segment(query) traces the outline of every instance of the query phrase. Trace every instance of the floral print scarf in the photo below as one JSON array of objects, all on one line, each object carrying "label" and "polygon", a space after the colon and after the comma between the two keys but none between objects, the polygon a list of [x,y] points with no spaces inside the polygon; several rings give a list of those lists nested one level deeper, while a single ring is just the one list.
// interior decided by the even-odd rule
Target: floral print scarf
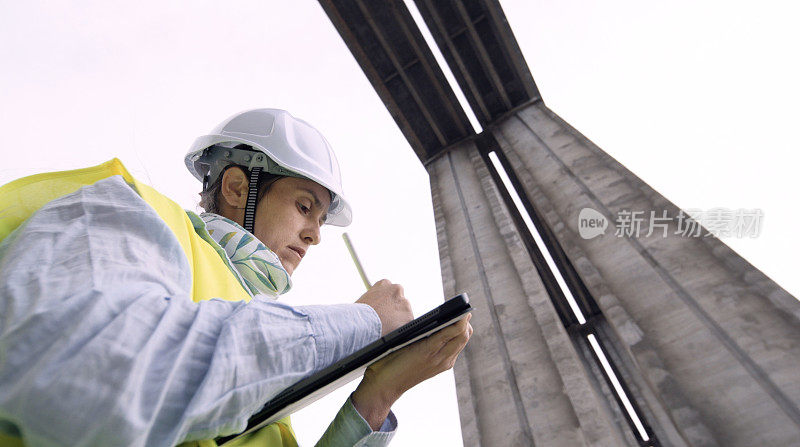
[{"label": "floral print scarf", "polygon": [[199,216],[204,222],[209,235],[226,253],[241,280],[245,283],[251,295],[264,294],[275,296],[287,292],[291,287],[291,280],[289,275],[283,267],[277,255],[252,234],[233,221],[217,214],[209,213],[204,213]]}]

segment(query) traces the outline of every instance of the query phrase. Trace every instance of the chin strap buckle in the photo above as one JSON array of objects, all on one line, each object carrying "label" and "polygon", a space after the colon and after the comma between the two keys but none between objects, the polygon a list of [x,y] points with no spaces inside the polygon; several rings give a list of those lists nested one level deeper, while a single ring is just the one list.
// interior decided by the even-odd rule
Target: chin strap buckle
[{"label": "chin strap buckle", "polygon": [[261,167],[254,167],[250,172],[249,181],[248,195],[247,197],[243,225],[244,229],[253,234],[254,234],[254,224],[258,192],[258,181],[263,168]]}]

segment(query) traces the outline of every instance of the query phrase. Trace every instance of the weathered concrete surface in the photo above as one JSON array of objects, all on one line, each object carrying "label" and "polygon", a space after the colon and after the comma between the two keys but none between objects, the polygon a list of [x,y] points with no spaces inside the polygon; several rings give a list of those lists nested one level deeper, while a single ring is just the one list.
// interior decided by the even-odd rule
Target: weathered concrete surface
[{"label": "weathered concrete surface", "polygon": [[[675,235],[675,223],[670,223],[668,236],[615,237],[614,224],[618,211],[627,210],[676,216],[680,210],[559,118],[539,102],[503,120],[490,129],[533,202],[537,206],[604,313],[610,327],[607,343],[614,344],[631,382],[638,388],[663,444],[746,446],[763,445],[800,446],[800,303],[714,237],[692,238]],[[585,206],[600,211],[611,223],[605,235],[585,241],[577,233],[578,212]],[[448,240],[468,241],[463,232],[449,226],[460,224],[463,218],[446,214]],[[487,232],[481,226],[493,227],[495,219],[489,216],[473,225],[475,232]],[[441,184],[440,170],[441,159],[431,172],[433,184]],[[446,271],[458,278],[462,268],[459,264]],[[508,254],[494,252],[487,246],[486,258]],[[486,267],[490,278],[495,277],[494,264]],[[541,326],[530,331],[544,331]]]},{"label": "weathered concrete surface", "polygon": [[608,409],[607,401],[592,379],[558,317],[494,184],[473,143],[467,142],[427,166],[430,176],[445,292],[450,295],[464,291],[468,292],[475,310],[472,322],[475,331],[471,341],[455,368],[464,444],[468,446],[575,446],[579,445],[616,446],[629,444],[618,421]]}]

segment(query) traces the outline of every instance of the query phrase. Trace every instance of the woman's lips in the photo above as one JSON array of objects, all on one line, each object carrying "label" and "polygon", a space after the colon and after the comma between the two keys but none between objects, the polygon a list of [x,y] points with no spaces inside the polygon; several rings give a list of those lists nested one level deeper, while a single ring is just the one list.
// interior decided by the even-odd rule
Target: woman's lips
[{"label": "woman's lips", "polygon": [[287,247],[292,251],[298,255],[299,259],[301,259],[303,258],[305,254],[305,250],[301,248],[292,246]]}]

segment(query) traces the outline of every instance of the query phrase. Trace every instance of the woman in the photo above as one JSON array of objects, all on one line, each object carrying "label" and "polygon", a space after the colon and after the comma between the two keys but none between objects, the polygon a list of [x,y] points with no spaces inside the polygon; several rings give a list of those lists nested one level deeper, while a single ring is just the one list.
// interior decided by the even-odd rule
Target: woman
[{"label": "woman", "polygon": [[[32,215],[7,238],[0,223],[0,320],[0,382],[0,432],[21,438],[26,445],[167,445],[241,431],[249,415],[285,387],[351,353],[413,318],[401,287],[385,280],[377,283],[354,304],[291,307],[272,300],[291,286],[290,276],[311,247],[320,242],[319,229],[324,222],[342,226],[350,222],[350,208],[343,196],[335,155],[315,128],[281,110],[261,109],[234,116],[197,141],[185,160],[191,172],[204,181],[203,202],[210,214],[181,213],[171,201],[133,179],[114,163],[34,182],[14,182],[0,189],[0,200],[25,202],[42,189],[55,196]],[[467,320],[389,357],[371,367],[319,443],[330,445],[381,445],[389,442],[396,424],[389,407],[405,390],[451,366],[472,332]],[[282,420],[238,442],[242,444],[291,445],[295,442],[288,420]]]}]

